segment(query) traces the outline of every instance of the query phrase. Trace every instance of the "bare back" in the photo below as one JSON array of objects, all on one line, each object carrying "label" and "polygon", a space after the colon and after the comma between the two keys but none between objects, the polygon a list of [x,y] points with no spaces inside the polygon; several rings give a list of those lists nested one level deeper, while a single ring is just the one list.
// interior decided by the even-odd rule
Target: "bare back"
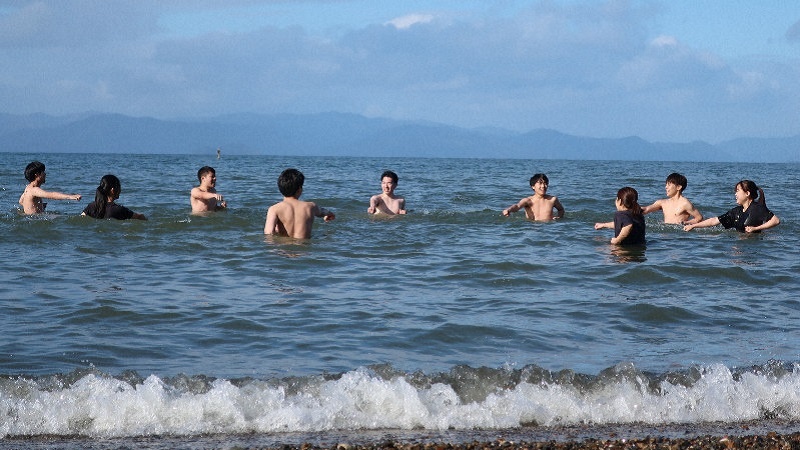
[{"label": "bare back", "polygon": [[264,234],[284,236],[301,239],[310,239],[314,218],[321,215],[321,210],[312,202],[307,202],[299,200],[293,197],[284,197],[284,200],[271,206],[268,210],[265,225]]}]

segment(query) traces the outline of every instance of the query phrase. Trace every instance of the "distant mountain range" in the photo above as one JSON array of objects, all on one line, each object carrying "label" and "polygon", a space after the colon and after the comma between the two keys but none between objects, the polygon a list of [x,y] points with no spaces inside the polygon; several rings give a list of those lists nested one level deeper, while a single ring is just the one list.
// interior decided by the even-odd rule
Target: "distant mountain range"
[{"label": "distant mountain range", "polygon": [[340,113],[330,113],[303,115],[279,114],[275,115],[239,114],[203,119],[162,120],[111,114],[86,114],[72,116],[26,115],[0,114],[0,152],[134,153],[139,154],[198,154],[215,152],[219,147],[228,154],[372,156],[549,159],[670,161],[800,162],[800,135],[786,138],[741,138],[714,145],[705,142],[675,143],[648,142],[638,137],[614,138],[594,138],[569,135],[552,130],[539,129],[524,133],[494,128],[468,129],[427,122],[400,121]]}]

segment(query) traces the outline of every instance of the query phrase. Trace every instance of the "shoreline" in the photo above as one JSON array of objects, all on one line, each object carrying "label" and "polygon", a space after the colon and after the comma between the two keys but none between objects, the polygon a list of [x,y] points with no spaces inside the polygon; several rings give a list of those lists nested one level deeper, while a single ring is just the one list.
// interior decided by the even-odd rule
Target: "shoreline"
[{"label": "shoreline", "polygon": [[640,424],[576,425],[549,427],[530,427],[496,430],[455,430],[437,431],[415,430],[348,430],[306,433],[267,433],[178,436],[152,436],[117,438],[96,438],[80,436],[42,436],[6,437],[0,440],[0,449],[96,449],[129,448],[158,450],[180,448],[317,450],[362,450],[385,449],[420,450],[532,449],[574,450],[588,449],[800,449],[800,421],[763,420],[736,423],[670,424],[658,425]]}]

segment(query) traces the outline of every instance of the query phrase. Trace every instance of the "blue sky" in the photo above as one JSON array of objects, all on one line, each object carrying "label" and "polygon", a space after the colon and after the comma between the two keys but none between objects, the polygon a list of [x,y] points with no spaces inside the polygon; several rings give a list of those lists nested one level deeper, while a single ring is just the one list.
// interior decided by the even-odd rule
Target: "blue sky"
[{"label": "blue sky", "polygon": [[379,1],[115,0],[38,1],[0,0],[0,56],[5,68],[0,73],[0,112],[13,114],[44,113],[59,115],[92,111],[162,118],[205,117],[238,112],[275,113],[347,112],[373,117],[434,121],[464,127],[499,127],[520,131],[547,128],[578,135],[600,137],[640,136],[651,141],[720,141],[745,136],[771,137],[800,135],[800,10],[794,2],[757,2],[737,0],[617,0]]}]

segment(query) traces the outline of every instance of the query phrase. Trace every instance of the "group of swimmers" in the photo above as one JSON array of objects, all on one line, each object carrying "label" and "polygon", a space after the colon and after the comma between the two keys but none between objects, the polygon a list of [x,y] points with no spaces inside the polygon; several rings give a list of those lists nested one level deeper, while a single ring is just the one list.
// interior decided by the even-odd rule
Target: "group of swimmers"
[{"label": "group of swimmers", "polygon": [[[720,216],[703,219],[702,213],[682,194],[688,184],[686,177],[678,173],[672,173],[666,178],[665,187],[667,198],[657,200],[652,204],[643,208],[638,204],[638,193],[634,188],[627,186],[620,189],[615,200],[616,210],[613,221],[607,222],[595,223],[594,229],[614,228],[614,237],[610,240],[611,244],[622,245],[644,245],[646,240],[644,215],[661,210],[663,214],[665,223],[683,225],[683,231],[689,231],[693,229],[721,225],[725,228],[734,228],[741,232],[754,233],[777,226],[781,220],[767,208],[763,191],[752,180],[743,180],[735,185],[735,198],[737,206]],[[546,175],[540,173],[532,176],[529,183],[535,194],[524,198],[501,212],[505,217],[524,208],[527,219],[538,221],[549,221],[564,217],[564,208],[557,197],[547,194],[549,181]]]},{"label": "group of swimmers", "polygon": [[[667,197],[643,208],[638,204],[638,191],[628,186],[619,189],[615,202],[616,210],[613,221],[594,224],[595,229],[614,228],[614,236],[610,242],[619,245],[641,245],[645,243],[645,226],[644,215],[661,210],[666,223],[683,225],[684,231],[719,225],[747,233],[759,232],[777,226],[781,220],[767,208],[763,192],[753,181],[743,180],[735,185],[736,206],[721,216],[704,219],[702,213],[682,194],[687,185],[686,177],[678,173],[672,173],[666,179],[665,188]],[[334,213],[311,202],[301,200],[305,178],[299,170],[291,168],[285,170],[279,175],[277,184],[283,200],[269,207],[266,217],[264,234],[303,239],[310,238],[314,220],[317,216],[327,222],[335,219]],[[530,178],[530,185],[534,194],[501,211],[504,217],[523,209],[527,219],[535,221],[550,221],[563,218],[565,211],[559,199],[547,193],[549,182],[547,175],[539,173]],[[122,191],[118,177],[109,174],[102,177],[93,201],[81,213],[94,218],[135,219],[146,220],[145,216],[115,203]],[[46,180],[45,165],[35,160],[25,168],[25,178],[29,182],[19,200],[25,214],[43,213],[46,205],[41,199],[68,200],[80,201],[81,194],[67,194],[41,189]],[[224,197],[216,191],[216,175],[213,167],[203,166],[197,173],[199,185],[191,190],[190,203],[193,214],[222,210],[228,207]],[[381,174],[381,193],[371,196],[367,212],[371,214],[398,215],[406,214],[404,198],[395,194],[399,178],[393,171],[387,170]]]}]

